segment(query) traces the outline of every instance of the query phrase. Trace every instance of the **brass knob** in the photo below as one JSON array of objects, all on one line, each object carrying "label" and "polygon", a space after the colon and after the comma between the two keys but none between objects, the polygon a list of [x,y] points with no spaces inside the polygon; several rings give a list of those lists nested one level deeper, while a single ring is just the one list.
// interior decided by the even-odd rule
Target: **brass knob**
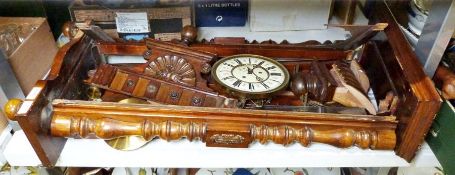
[{"label": "brass knob", "polygon": [[21,106],[23,102],[23,101],[19,99],[14,98],[12,99],[11,99],[5,104],[4,109],[5,112],[7,117],[11,120],[15,120],[15,116],[17,112]]},{"label": "brass knob", "polygon": [[197,37],[197,31],[196,27],[189,25],[187,25],[183,27],[181,34],[182,41],[186,43],[187,44],[189,44],[195,41]]}]

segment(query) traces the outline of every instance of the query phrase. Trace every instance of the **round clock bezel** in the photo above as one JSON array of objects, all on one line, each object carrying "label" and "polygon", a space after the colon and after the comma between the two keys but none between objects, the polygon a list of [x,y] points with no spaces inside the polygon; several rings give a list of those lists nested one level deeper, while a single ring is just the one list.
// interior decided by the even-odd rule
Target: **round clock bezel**
[{"label": "round clock bezel", "polygon": [[[212,67],[211,75],[215,82],[223,88],[229,95],[240,97],[252,99],[262,98],[266,98],[271,95],[284,89],[288,86],[290,80],[290,76],[289,72],[284,65],[283,65],[277,61],[271,58],[259,55],[249,54],[237,54],[239,55],[234,55],[225,57],[217,61]],[[284,79],[283,83],[279,86],[271,90],[259,92],[254,92],[241,90],[233,88],[221,81],[217,75],[216,76],[216,71],[219,65],[225,62],[225,61],[237,58],[241,58],[244,57],[252,57],[262,59],[271,62],[282,70],[284,75]]]}]

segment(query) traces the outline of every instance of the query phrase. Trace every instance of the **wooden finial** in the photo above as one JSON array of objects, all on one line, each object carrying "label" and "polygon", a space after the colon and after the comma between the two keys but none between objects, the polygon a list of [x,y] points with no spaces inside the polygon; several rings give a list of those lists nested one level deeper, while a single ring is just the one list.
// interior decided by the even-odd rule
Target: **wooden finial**
[{"label": "wooden finial", "polygon": [[75,24],[74,22],[68,21],[64,23],[62,27],[62,31],[63,35],[69,38],[70,39],[74,38],[76,36],[78,29]]},{"label": "wooden finial", "polygon": [[325,79],[320,78],[316,75],[310,74],[305,74],[301,72],[299,72],[293,76],[293,78],[291,81],[290,87],[295,96],[300,98],[304,100],[304,104],[306,100],[304,97],[323,103],[324,103],[327,95],[328,88],[328,84]]},{"label": "wooden finial", "polygon": [[5,104],[4,109],[5,112],[7,117],[11,120],[15,120],[15,115],[17,111],[18,111],[23,102],[23,101],[19,99],[14,98],[12,99],[11,99]]},{"label": "wooden finial", "polygon": [[197,31],[196,27],[189,25],[187,25],[183,27],[181,34],[182,41],[187,44],[190,44],[196,40],[197,36]]}]

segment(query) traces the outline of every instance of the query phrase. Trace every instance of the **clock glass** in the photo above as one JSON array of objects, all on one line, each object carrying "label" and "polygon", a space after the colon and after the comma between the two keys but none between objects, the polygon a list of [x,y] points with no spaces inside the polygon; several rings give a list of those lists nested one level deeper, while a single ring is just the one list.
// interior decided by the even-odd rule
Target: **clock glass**
[{"label": "clock glass", "polygon": [[248,94],[263,94],[275,92],[284,88],[287,84],[289,80],[289,73],[285,67],[273,59],[256,55],[234,55],[236,56],[225,57],[214,64],[212,71],[212,75],[218,83],[232,91]]}]

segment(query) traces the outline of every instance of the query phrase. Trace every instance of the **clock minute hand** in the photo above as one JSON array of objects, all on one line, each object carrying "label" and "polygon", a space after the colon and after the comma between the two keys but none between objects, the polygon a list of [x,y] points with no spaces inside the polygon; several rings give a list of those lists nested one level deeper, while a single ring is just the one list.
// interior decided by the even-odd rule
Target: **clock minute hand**
[{"label": "clock minute hand", "polygon": [[261,65],[265,62],[263,61],[261,61],[261,62],[253,66],[253,70],[254,68],[263,67]]}]

